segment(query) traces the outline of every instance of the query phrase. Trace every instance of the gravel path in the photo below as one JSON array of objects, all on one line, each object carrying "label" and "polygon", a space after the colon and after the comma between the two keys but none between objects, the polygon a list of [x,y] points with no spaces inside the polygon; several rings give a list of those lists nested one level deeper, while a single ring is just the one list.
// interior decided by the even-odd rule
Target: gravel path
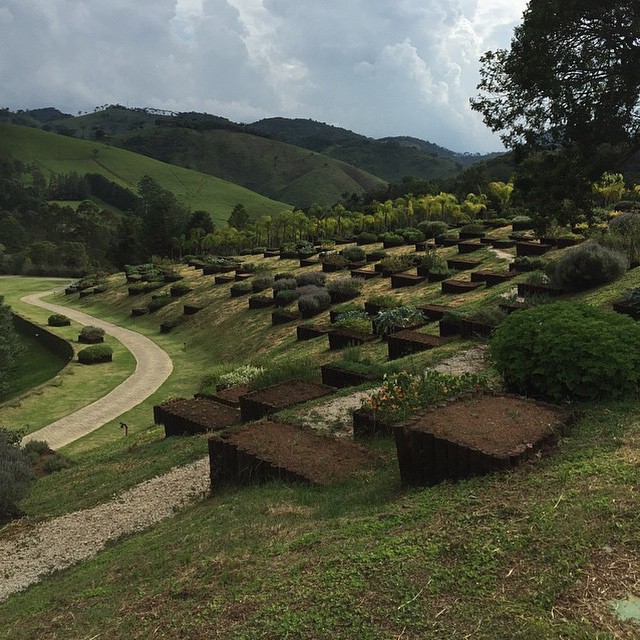
[{"label": "gravel path", "polygon": [[208,457],[186,466],[175,468],[166,474],[147,481],[123,493],[112,501],[93,508],[68,514],[37,525],[34,529],[14,539],[0,542],[0,603],[12,594],[18,592],[39,581],[47,574],[66,568],[95,555],[110,541],[130,533],[140,531],[172,515],[177,510],[203,497],[209,490]]},{"label": "gravel path", "polygon": [[22,301],[54,312],[63,314],[80,324],[98,326],[118,340],[134,355],[137,364],[133,374],[105,396],[72,414],[50,424],[24,438],[23,443],[30,440],[45,440],[53,450],[58,449],[91,432],[121,415],[134,407],[155,392],[172,372],[173,366],[170,357],[151,340],[138,333],[96,318],[82,312],[40,300],[55,291],[48,291],[23,297]]}]

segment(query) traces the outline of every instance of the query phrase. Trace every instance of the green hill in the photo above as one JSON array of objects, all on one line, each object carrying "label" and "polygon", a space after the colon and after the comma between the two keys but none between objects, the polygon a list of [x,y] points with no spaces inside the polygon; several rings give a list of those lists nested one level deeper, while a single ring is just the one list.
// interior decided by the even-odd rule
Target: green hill
[{"label": "green hill", "polygon": [[180,166],[188,167],[240,185],[274,199],[292,203],[301,208],[306,208],[312,204],[331,205],[338,201],[343,193],[360,193],[386,187],[385,181],[360,169],[324,155],[272,139],[240,132],[222,129],[200,131],[189,128],[163,127],[153,127],[115,137],[112,142],[130,150]]},{"label": "green hill", "polygon": [[33,163],[42,169],[45,174],[58,173],[98,173],[119,184],[135,191],[142,176],[148,175],[155,179],[162,187],[173,192],[181,203],[195,209],[207,210],[218,225],[224,224],[235,205],[242,202],[253,219],[265,214],[272,214],[292,206],[284,202],[272,200],[240,186],[203,173],[175,166],[128,151],[94,141],[89,141],[55,134],[32,128],[0,123],[0,156],[8,156],[26,163]]}]

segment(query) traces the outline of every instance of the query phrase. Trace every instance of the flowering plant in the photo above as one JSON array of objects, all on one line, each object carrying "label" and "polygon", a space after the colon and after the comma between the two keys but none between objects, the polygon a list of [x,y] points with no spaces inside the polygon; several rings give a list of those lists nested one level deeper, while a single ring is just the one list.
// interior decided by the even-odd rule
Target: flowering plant
[{"label": "flowering plant", "polygon": [[372,412],[376,420],[389,424],[403,420],[419,410],[424,409],[438,402],[467,391],[478,390],[488,387],[486,381],[480,376],[465,373],[459,376],[445,374],[430,370],[417,374],[413,374],[405,371],[389,374],[385,374],[382,385],[378,391],[363,401],[362,408]]}]

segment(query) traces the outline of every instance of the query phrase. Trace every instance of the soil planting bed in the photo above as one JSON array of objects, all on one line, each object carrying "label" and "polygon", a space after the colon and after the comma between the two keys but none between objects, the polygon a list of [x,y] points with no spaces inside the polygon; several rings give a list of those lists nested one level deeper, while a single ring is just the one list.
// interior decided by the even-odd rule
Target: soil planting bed
[{"label": "soil planting bed", "polygon": [[188,435],[224,429],[229,426],[240,422],[240,411],[236,408],[221,404],[207,398],[200,397],[191,399],[178,398],[153,407],[153,411],[155,424],[164,424],[166,437],[181,435]]},{"label": "soil planting bed", "polygon": [[222,389],[218,389],[215,394],[205,393],[199,393],[195,394],[194,398],[205,398],[221,404],[239,409],[240,405],[240,396],[247,394],[250,390],[248,385],[239,385],[237,386],[229,387]]},{"label": "soil planting bed", "polygon": [[235,282],[235,276],[231,275],[217,275],[214,279],[215,284],[225,284]]},{"label": "soil planting bed", "polygon": [[458,253],[465,254],[473,252],[479,250],[484,246],[478,241],[464,241],[458,243]]},{"label": "soil planting bed", "polygon": [[309,381],[291,380],[251,392],[240,397],[240,408],[243,421],[258,420],[265,416],[276,412],[282,409],[326,395],[336,390],[332,387]]},{"label": "soil planting bed", "polygon": [[303,341],[320,337],[333,330],[331,328],[312,325],[298,325],[296,329],[297,333],[297,341]]},{"label": "soil planting bed", "polygon": [[438,336],[421,333],[414,330],[407,329],[397,333],[389,335],[387,339],[389,360],[397,359],[414,353],[424,351],[441,345],[447,341]]},{"label": "soil planting bed", "polygon": [[308,429],[290,424],[269,421],[249,425],[209,439],[209,454],[212,492],[218,485],[227,483],[244,484],[260,483],[274,479],[311,484],[326,485],[372,468],[376,462],[375,456],[360,445],[333,437],[319,435]]},{"label": "soil planting bed", "polygon": [[376,277],[380,277],[381,273],[374,270],[366,269],[355,269],[351,270],[350,274],[352,278],[359,278],[367,280]]},{"label": "soil planting bed", "polygon": [[426,277],[423,276],[405,273],[401,273],[397,274],[391,274],[391,288],[399,288],[417,285],[425,281]]},{"label": "soil planting bed", "polygon": [[449,269],[462,270],[474,269],[480,265],[482,261],[478,260],[472,260],[460,258],[455,259],[447,259],[447,265]]},{"label": "soil planting bed", "polygon": [[331,364],[321,365],[322,383],[335,388],[341,388],[358,385],[375,380],[375,376],[346,370]]},{"label": "soil planting bed", "polygon": [[471,273],[471,282],[484,282],[489,287],[502,283],[516,276],[515,272],[503,271],[479,270]]},{"label": "soil planting bed", "polygon": [[516,254],[518,257],[525,256],[537,256],[542,255],[554,248],[552,245],[539,243],[540,242],[516,242]]},{"label": "soil planting bed", "polygon": [[399,424],[393,426],[402,483],[406,485],[432,485],[447,479],[459,479],[513,467],[543,447],[554,442],[558,434],[564,432],[571,416],[568,412],[558,407],[513,396],[501,395],[470,395],[420,413]]},{"label": "soil planting bed", "polygon": [[451,279],[442,281],[441,288],[442,293],[456,294],[468,292],[483,286],[483,283]]}]

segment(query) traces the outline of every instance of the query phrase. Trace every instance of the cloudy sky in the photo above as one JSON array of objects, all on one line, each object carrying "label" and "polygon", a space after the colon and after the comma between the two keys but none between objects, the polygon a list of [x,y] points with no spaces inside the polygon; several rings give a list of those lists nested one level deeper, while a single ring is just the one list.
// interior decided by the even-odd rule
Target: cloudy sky
[{"label": "cloudy sky", "polygon": [[0,0],[0,106],[12,109],[53,106],[70,113],[90,110],[99,105],[117,103],[130,106],[202,111],[245,123],[272,116],[311,118],[373,137],[410,134],[459,151],[486,151],[502,149],[498,138],[484,127],[479,116],[471,112],[468,103],[478,81],[478,58],[485,50],[508,46],[514,25],[520,22],[527,0]]}]

